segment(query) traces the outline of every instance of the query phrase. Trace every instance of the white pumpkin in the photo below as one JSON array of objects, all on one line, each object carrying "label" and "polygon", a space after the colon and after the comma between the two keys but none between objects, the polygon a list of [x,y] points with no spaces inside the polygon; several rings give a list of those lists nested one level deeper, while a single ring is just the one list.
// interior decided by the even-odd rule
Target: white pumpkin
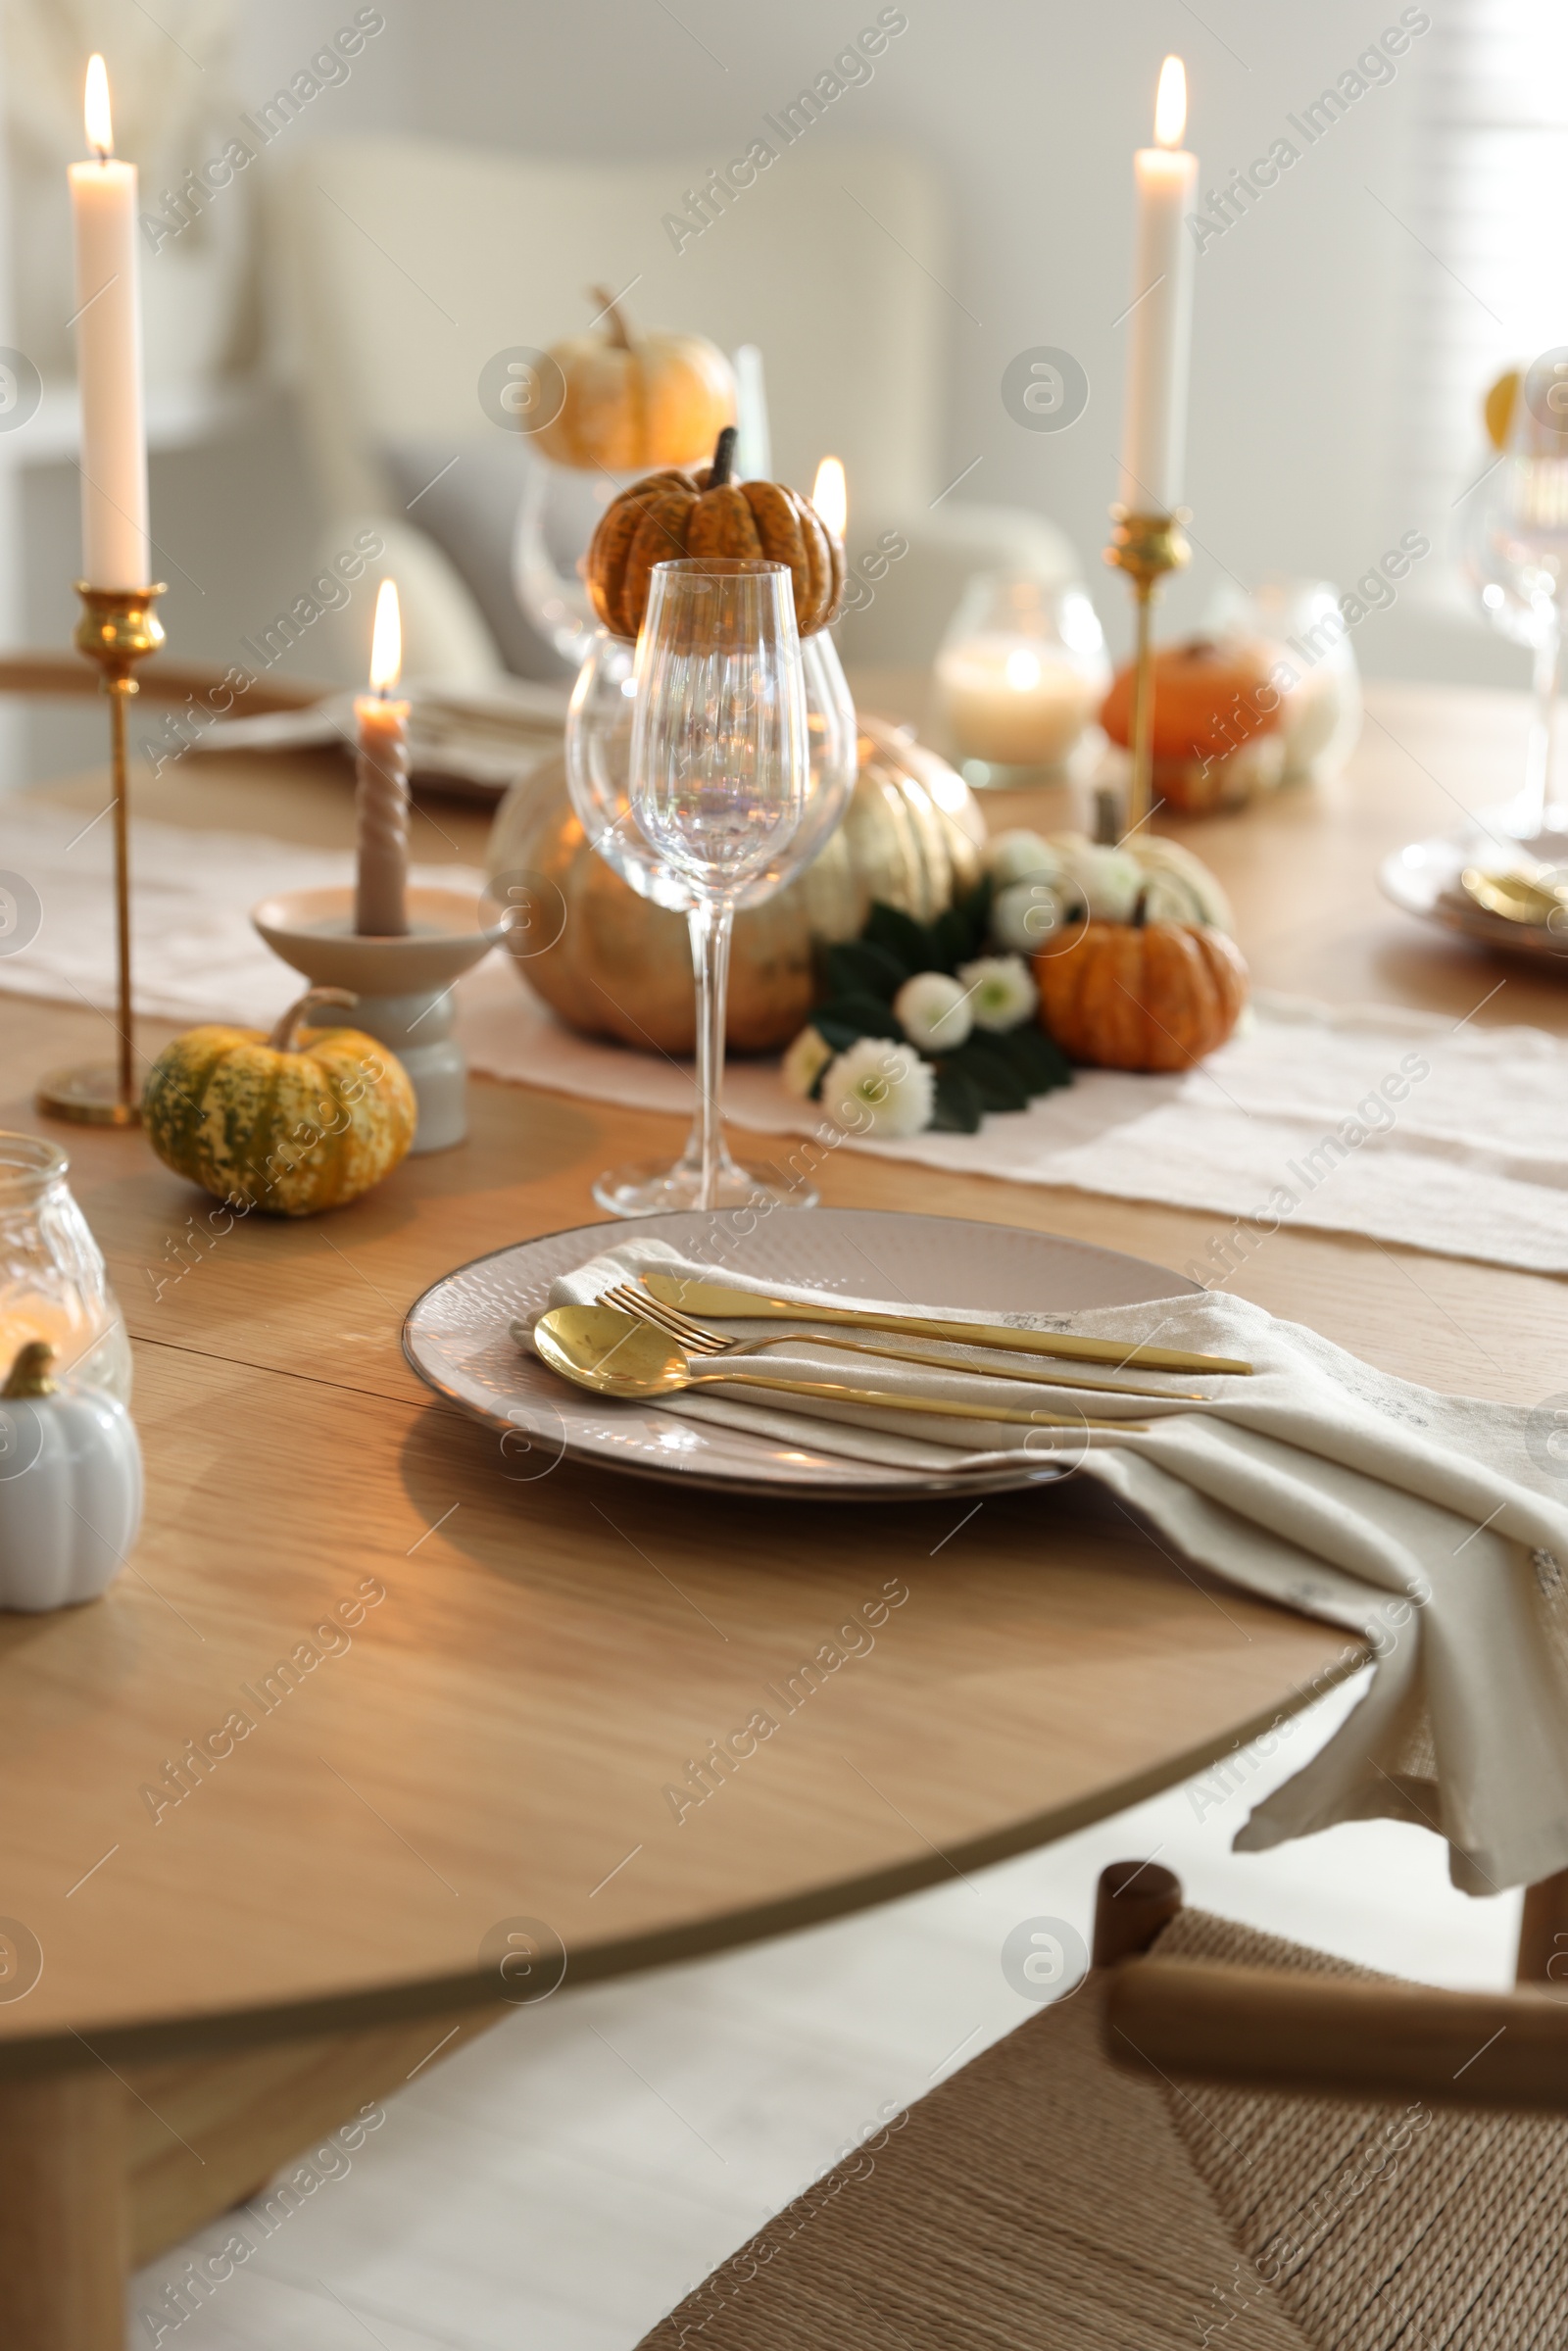
[{"label": "white pumpkin", "polygon": [[54,1352],[45,1343],[31,1341],[21,1349],[0,1396],[0,1609],[35,1613],[83,1602],[100,1594],[127,1558],[139,1528],[143,1491],[141,1456],[134,1425],[122,1404],[102,1391],[60,1389],[48,1376]]},{"label": "white pumpkin", "polygon": [[1142,893],[1147,919],[1205,925],[1233,933],[1234,915],[1219,881],[1202,861],[1181,844],[1143,830],[1119,848],[1103,847],[1075,832],[1045,836],[1016,829],[994,837],[987,851],[987,866],[997,892],[992,924],[999,941],[1019,953],[1040,946],[1050,902],[1029,895],[1044,884],[1069,916],[1081,906],[1094,920],[1129,921]]}]

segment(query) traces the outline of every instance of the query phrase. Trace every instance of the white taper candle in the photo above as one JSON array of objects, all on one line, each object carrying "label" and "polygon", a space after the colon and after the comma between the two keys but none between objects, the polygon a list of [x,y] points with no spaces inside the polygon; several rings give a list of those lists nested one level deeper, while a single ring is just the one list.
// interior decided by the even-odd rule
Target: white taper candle
[{"label": "white taper candle", "polygon": [[1132,306],[1127,318],[1129,332],[1120,500],[1133,513],[1168,514],[1180,504],[1185,450],[1191,331],[1193,244],[1184,221],[1197,188],[1199,159],[1181,146],[1186,115],[1185,73],[1180,58],[1166,57],[1161,73],[1155,111],[1155,145],[1136,153],[1137,218]]},{"label": "white taper candle", "polygon": [[94,55],[88,67],[85,109],[87,141],[94,159],[69,166],[75,251],[75,325],[81,404],[80,453],[83,578],[95,588],[129,590],[152,585],[137,253],[137,173],[133,166],[114,158],[107,77],[102,57]]}]

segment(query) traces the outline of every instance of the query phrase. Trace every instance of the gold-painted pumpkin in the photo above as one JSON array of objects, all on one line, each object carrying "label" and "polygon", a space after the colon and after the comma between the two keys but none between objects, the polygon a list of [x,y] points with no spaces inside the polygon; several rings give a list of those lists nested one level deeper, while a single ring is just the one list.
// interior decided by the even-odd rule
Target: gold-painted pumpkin
[{"label": "gold-painted pumpkin", "polygon": [[790,567],[799,634],[808,635],[836,617],[845,583],[844,548],[808,498],[784,484],[760,480],[733,481],[731,471],[736,435],[732,425],[720,432],[711,465],[694,473],[676,469],[652,473],[612,499],[598,523],[586,558],[585,578],[599,619],[617,637],[636,639],[645,613],[652,570],[657,563],[684,558],[717,557],[777,562]]},{"label": "gold-painted pumpkin", "polygon": [[178,1037],[160,1054],[148,1078],[142,1108],[147,1137],[164,1163],[223,1200],[281,1215],[300,1217],[351,1200],[376,1184],[404,1158],[414,1139],[417,1105],[405,1069],[383,1045],[347,1026],[303,1030],[316,1006],[357,1001],[341,989],[313,989],[286,1011],[270,1035],[225,1024],[205,1024]]},{"label": "gold-painted pumpkin", "polygon": [[[799,1033],[814,1001],[813,944],[857,937],[875,898],[929,921],[980,878],[985,820],[962,777],[900,727],[860,715],[858,778],[843,822],[810,866],[773,899],[737,916],[729,976],[727,1037],[732,1051],[776,1051]],[[522,979],[572,1028],[640,1049],[686,1055],[695,1048],[695,1003],[685,919],[639,897],[590,846],[569,800],[564,761],[554,761],[515,786],[498,812],[486,857],[491,873],[527,871],[560,891],[565,914],[557,940],[543,953],[528,953],[525,933],[509,934]]]},{"label": "gold-painted pumpkin", "polygon": [[729,362],[719,348],[703,336],[658,332],[633,334],[615,301],[601,288],[593,289],[606,331],[568,338],[551,347],[548,356],[561,370],[564,396],[558,416],[532,433],[533,446],[562,466],[616,472],[695,465],[712,448],[717,432],[735,416],[735,384]]},{"label": "gold-painted pumpkin", "polygon": [[1208,926],[1136,919],[1130,923],[1091,922],[1071,946],[1035,957],[1042,1026],[1073,1060],[1098,1066],[1134,1071],[1175,1071],[1189,1068],[1227,1040],[1246,1004],[1249,986],[1247,967],[1239,949],[1225,933]]}]

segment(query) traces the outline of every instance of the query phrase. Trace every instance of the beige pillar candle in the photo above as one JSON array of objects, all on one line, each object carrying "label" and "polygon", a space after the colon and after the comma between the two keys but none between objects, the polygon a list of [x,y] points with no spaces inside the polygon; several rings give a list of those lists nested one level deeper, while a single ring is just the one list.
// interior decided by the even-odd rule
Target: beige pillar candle
[{"label": "beige pillar candle", "polygon": [[406,906],[408,853],[409,761],[408,741],[409,702],[393,696],[401,670],[401,626],[395,582],[384,578],[378,592],[372,640],[369,694],[355,701],[358,725],[356,932],[363,936],[406,936],[409,929]]},{"label": "beige pillar candle", "polygon": [[80,456],[83,578],[94,587],[123,591],[152,585],[138,284],[137,175],[134,166],[114,158],[108,84],[102,56],[94,55],[88,66],[84,111],[86,135],[94,159],[69,166],[75,261],[75,325],[81,407]]}]

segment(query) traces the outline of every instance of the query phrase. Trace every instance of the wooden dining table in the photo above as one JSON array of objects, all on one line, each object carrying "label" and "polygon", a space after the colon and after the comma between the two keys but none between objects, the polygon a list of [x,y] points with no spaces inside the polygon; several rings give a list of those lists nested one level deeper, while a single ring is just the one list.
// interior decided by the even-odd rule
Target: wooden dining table
[{"label": "wooden dining table", "polygon": [[[791,1932],[1041,1844],[1182,1780],[1365,1662],[1339,1631],[1208,1581],[1086,1481],[985,1500],[835,1505],[693,1494],[515,1454],[417,1382],[399,1346],[409,1304],[447,1270],[514,1242],[593,1220],[590,1181],[611,1162],[676,1155],[679,1120],[476,1079],[466,1145],[414,1160],[351,1207],[302,1222],[250,1217],[215,1238],[202,1196],[157,1161],[140,1134],[61,1126],[36,1112],[32,1088],[48,1067],[104,1053],[105,1013],[5,994],[0,1123],[61,1142],[130,1327],[148,1506],[136,1552],[100,1601],[52,1615],[0,1617],[0,2319],[6,2351],[106,2351],[122,2342],[123,2275],[260,2186],[290,2157],[519,2007],[595,1980]],[[1379,857],[1507,795],[1524,754],[1523,699],[1431,687],[1379,686],[1348,770],[1229,817],[1160,825],[1200,851],[1228,886],[1256,981],[1317,998],[1405,1004],[1475,1023],[1568,1028],[1562,978],[1420,928],[1377,895]],[[1405,1378],[1523,1404],[1568,1390],[1568,1319],[1556,1280],[1293,1223],[1245,1257],[1230,1286]],[[839,1151],[821,1168],[828,1202],[1007,1222],[1186,1266],[1229,1218],[986,1177],[957,1175]],[[133,786],[137,812],[173,823],[342,846],[352,839],[351,771],[335,755],[188,757]],[[896,1592],[872,1654],[822,1690],[712,1801],[678,1818],[662,1791],[856,1612]],[[480,861],[485,813],[433,796],[417,804],[415,856]],[[919,717],[924,681],[893,674],[856,680],[861,708]],[[1062,821],[1052,794],[995,800],[992,825]],[[92,813],[106,790],[98,775],[49,787],[46,798]],[[144,1061],[172,1031],[149,1018],[137,1030]],[[254,1727],[207,1761],[236,1708]]]}]

